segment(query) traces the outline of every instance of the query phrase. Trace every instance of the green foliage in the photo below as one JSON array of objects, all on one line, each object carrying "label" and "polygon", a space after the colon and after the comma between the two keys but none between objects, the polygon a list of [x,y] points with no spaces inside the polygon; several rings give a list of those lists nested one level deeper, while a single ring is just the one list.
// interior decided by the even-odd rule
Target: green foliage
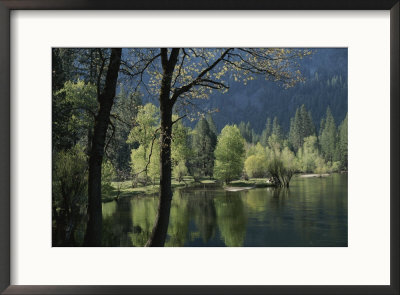
[{"label": "green foliage", "polygon": [[186,176],[188,174],[188,170],[186,166],[184,161],[179,161],[174,167],[172,172],[175,179],[179,182],[183,181],[185,175]]},{"label": "green foliage", "polygon": [[[217,138],[218,131],[212,116],[209,112],[206,116],[206,119],[210,129],[211,133],[213,133]],[[216,142],[216,137],[215,140]]]},{"label": "green foliage", "polygon": [[159,112],[157,107],[151,103],[147,103],[146,105],[138,107],[138,111],[136,119],[136,125],[132,129],[129,134],[127,142],[132,143],[136,142],[140,145],[144,145],[147,148],[150,144],[154,136],[155,131],[159,125]]},{"label": "green foliage", "polygon": [[328,108],[326,113],[326,117],[324,121],[324,126],[321,132],[320,140],[321,150],[324,157],[327,161],[331,161],[331,162],[337,158],[336,155],[336,150],[337,136],[336,125],[333,117],[329,107]]},{"label": "green foliage", "polygon": [[97,94],[96,87],[92,84],[86,84],[81,79],[76,82],[67,81],[61,89],[53,93],[53,119],[52,123],[53,133],[53,144],[56,150],[64,149],[68,149],[75,145],[77,142],[81,142],[83,146],[88,146],[90,133],[93,127],[94,115],[97,110]]},{"label": "green foliage", "polygon": [[159,154],[159,149],[160,149],[158,141],[154,141],[151,157],[149,163],[149,158],[151,150],[151,146],[146,150],[144,145],[140,145],[137,149],[132,149],[131,154],[131,164],[133,177],[135,182],[139,182],[145,184],[147,184],[150,180],[154,183],[157,178],[159,178],[160,174],[159,161],[160,161]]},{"label": "green foliage", "polygon": [[298,150],[299,168],[302,172],[313,172],[316,168],[316,160],[319,156],[320,157],[317,144],[317,139],[315,135],[304,138],[304,142],[302,147]]},{"label": "green foliage", "polygon": [[238,127],[240,131],[241,136],[247,141],[245,142],[252,143],[253,141],[253,131],[249,122],[246,123],[242,121],[238,126]]},{"label": "green foliage", "polygon": [[87,170],[88,168],[87,157],[83,150],[82,146],[76,144],[76,146],[66,151],[61,151],[55,154],[53,158],[53,171],[52,175],[53,187],[53,200],[57,208],[64,208],[62,209],[71,211],[74,207],[82,205],[86,202],[87,196]]},{"label": "green foliage", "polygon": [[317,156],[317,158],[315,158],[314,163],[315,166],[314,171],[315,173],[321,175],[328,172],[328,166],[325,161],[321,156]]},{"label": "green foliage", "polygon": [[338,150],[337,154],[339,155],[340,165],[340,169],[345,170],[347,171],[348,167],[348,116],[346,113],[346,116],[342,123],[340,124],[339,129],[339,139],[338,144],[337,146]]},{"label": "green foliage", "polygon": [[296,111],[295,117],[291,119],[290,129],[289,134],[289,141],[296,152],[302,145],[303,147],[304,138],[315,134],[315,128],[312,120],[311,113],[307,111],[304,104],[300,107]]},{"label": "green foliage", "polygon": [[272,134],[268,139],[268,147],[272,149],[273,150],[280,150],[282,145],[281,140],[278,135],[274,134]]},{"label": "green foliage", "polygon": [[268,165],[267,167],[271,182],[277,186],[289,187],[290,181],[295,172],[298,168],[297,160],[294,154],[288,147],[284,147],[282,151],[278,146],[274,148],[267,148],[266,150],[268,161]]},{"label": "green foliage", "polygon": [[271,120],[268,116],[265,128],[262,132],[260,138],[260,142],[265,148],[268,144],[268,139],[272,132]]},{"label": "green foliage", "polygon": [[[173,125],[172,134],[171,159],[172,157],[172,166],[174,166],[181,162],[185,163],[188,158],[190,153],[189,142],[189,132],[188,128],[183,125],[182,121],[178,121]],[[173,115],[173,121],[178,119],[178,115]]]},{"label": "green foliage", "polygon": [[265,155],[265,148],[259,143],[255,144],[257,145],[249,145],[249,143],[246,147],[246,157],[248,157],[254,155]]},{"label": "green foliage", "polygon": [[74,233],[79,221],[82,217],[87,203],[88,168],[87,157],[83,150],[83,146],[77,145],[68,150],[64,150],[57,152],[53,155],[52,180],[52,200],[53,222],[53,245],[56,246],[74,245]]},{"label": "green foliage", "polygon": [[277,139],[277,140],[281,141],[283,138],[283,132],[281,127],[279,123],[278,122],[278,118],[276,117],[274,117],[272,129],[272,135],[275,135]]},{"label": "green foliage", "polygon": [[341,165],[341,162],[339,161],[334,161],[336,162],[328,163],[329,165],[329,172],[333,173],[335,172],[339,172],[341,168],[340,169]]},{"label": "green foliage", "polygon": [[257,145],[249,147],[247,151],[247,157],[244,164],[245,170],[246,173],[248,177],[255,178],[261,178],[266,176],[267,175],[268,167],[268,160],[266,154],[265,148],[259,143]]},{"label": "green foliage", "polygon": [[225,181],[227,183],[236,178],[240,177],[243,169],[245,152],[244,147],[244,140],[240,133],[239,128],[235,125],[228,125],[223,128],[219,137],[215,151],[215,155],[214,178]]},{"label": "green foliage", "polygon": [[268,164],[266,156],[262,155],[251,155],[251,156],[247,158],[244,164],[245,170],[247,175],[251,178],[260,178],[265,177],[265,176],[267,172],[267,164]]},{"label": "green foliage", "polygon": [[131,130],[131,127],[135,125],[136,117],[138,112],[138,108],[142,105],[140,93],[128,93],[122,88],[121,92],[115,97],[110,119],[112,124],[110,124],[107,135],[107,154],[116,169],[121,173],[125,175],[129,175],[131,171],[130,162],[130,156],[132,148],[136,147],[136,143],[127,142],[128,136]]},{"label": "green foliage", "polygon": [[116,175],[116,172],[114,167],[110,160],[103,160],[102,167],[102,174],[101,179],[102,189],[102,193],[106,194],[112,189],[111,182],[115,179]]},{"label": "green foliage", "polygon": [[228,192],[226,195],[221,197],[215,198],[215,204],[217,220],[218,227],[220,231],[222,237],[226,246],[231,247],[236,247],[243,246],[246,230],[246,225],[247,219],[244,213],[244,206],[243,202],[240,197],[234,196],[230,196]]},{"label": "green foliage", "polygon": [[157,139],[159,136],[156,131],[159,124],[159,113],[157,107],[150,103],[139,107],[136,119],[136,124],[130,132],[127,142],[130,143],[135,143],[139,144],[138,148],[131,150],[131,169],[135,182],[142,182],[146,184],[149,180],[155,181],[160,175],[159,162],[159,151],[160,147],[159,142]]},{"label": "green foliage", "polygon": [[211,129],[207,120],[203,118],[201,118],[193,131],[192,136],[192,144],[193,156],[190,162],[190,166],[191,174],[196,177],[201,176],[212,176],[214,167],[214,151],[216,146],[217,138],[215,133]]}]

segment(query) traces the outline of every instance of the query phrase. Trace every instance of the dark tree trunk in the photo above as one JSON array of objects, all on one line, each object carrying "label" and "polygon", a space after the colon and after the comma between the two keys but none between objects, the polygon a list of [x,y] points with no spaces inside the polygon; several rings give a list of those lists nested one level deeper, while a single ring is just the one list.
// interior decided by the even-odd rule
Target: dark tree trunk
[{"label": "dark tree trunk", "polygon": [[160,154],[160,196],[156,222],[150,239],[147,244],[147,246],[160,247],[164,246],[168,227],[172,197],[171,178],[171,145],[172,113],[172,109],[168,106],[165,108],[161,107],[161,126],[160,147],[161,145]]},{"label": "dark tree trunk", "polygon": [[84,242],[84,246],[101,246],[102,234],[102,214],[101,191],[101,170],[105,145],[106,135],[109,123],[110,112],[112,107],[116,91],[116,87],[121,58],[122,49],[116,48],[112,49],[103,92],[98,97],[100,107],[98,113],[95,118],[94,128],[89,159],[88,199],[88,222]]},{"label": "dark tree trunk", "polygon": [[177,60],[179,49],[172,49],[169,60],[167,54],[167,49],[161,49],[161,55],[163,71],[163,76],[161,84],[160,99],[160,106],[161,124],[160,129],[161,131],[160,142],[160,197],[157,215],[154,227],[151,235],[146,245],[152,247],[160,247],[164,246],[167,234],[172,197],[171,178],[171,146],[172,124],[172,112],[174,101],[170,99],[171,84],[172,76]]}]

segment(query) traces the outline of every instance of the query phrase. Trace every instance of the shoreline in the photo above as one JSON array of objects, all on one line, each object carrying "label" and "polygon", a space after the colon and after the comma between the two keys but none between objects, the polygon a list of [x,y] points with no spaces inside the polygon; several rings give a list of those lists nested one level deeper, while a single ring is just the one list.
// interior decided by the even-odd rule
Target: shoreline
[{"label": "shoreline", "polygon": [[228,186],[224,187],[224,190],[231,192],[236,192],[245,190],[249,190],[254,188],[257,186],[253,185],[255,186],[243,187]]},{"label": "shoreline", "polygon": [[322,173],[324,174],[302,174],[297,177],[305,178],[320,177],[326,177],[331,175],[327,173]]}]

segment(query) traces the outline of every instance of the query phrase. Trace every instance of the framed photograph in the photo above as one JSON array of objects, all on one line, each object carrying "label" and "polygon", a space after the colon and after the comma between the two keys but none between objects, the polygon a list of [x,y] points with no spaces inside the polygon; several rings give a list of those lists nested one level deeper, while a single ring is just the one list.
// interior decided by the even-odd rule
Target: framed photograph
[{"label": "framed photograph", "polygon": [[313,1],[214,2],[206,1],[183,4],[178,1],[131,3],[123,1],[89,3],[80,1],[0,1],[0,100],[2,180],[0,184],[0,293],[5,294],[248,294],[399,294],[399,192],[398,188],[399,144],[399,1],[342,1],[318,3]]}]

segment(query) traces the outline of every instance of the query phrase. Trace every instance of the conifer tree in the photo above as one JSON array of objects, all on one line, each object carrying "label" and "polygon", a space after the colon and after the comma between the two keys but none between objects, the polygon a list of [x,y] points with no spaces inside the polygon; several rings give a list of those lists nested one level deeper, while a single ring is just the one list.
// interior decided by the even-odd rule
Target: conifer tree
[{"label": "conifer tree", "polygon": [[339,129],[338,142],[338,153],[341,166],[340,168],[343,170],[347,170],[348,168],[348,115],[347,113],[345,118],[340,125],[338,129]]},{"label": "conifer tree", "polygon": [[260,138],[260,142],[265,148],[268,144],[268,139],[271,134],[272,130],[271,124],[271,120],[268,116],[265,128],[262,133]]},{"label": "conifer tree", "polygon": [[214,161],[214,151],[216,144],[216,135],[212,132],[206,119],[201,118],[197,124],[194,130],[193,134],[192,147],[194,152],[194,156],[193,161],[191,166],[192,174],[198,176],[212,176]]},{"label": "conifer tree", "polygon": [[324,127],[321,132],[320,140],[321,150],[324,157],[326,161],[328,161],[332,163],[335,159],[336,153],[336,140],[337,142],[336,126],[335,122],[329,107],[327,108],[326,117],[324,123]]},{"label": "conifer tree", "polygon": [[296,112],[295,117],[291,119],[290,129],[289,134],[289,141],[293,148],[297,151],[301,147],[302,147],[304,142],[304,138],[308,137],[315,134],[315,128],[312,120],[311,113],[307,111],[304,104],[299,108],[297,108]]},{"label": "conifer tree", "polygon": [[282,140],[283,139],[283,135],[281,127],[278,122],[278,121],[277,117],[274,117],[272,129],[272,135],[274,135],[276,136],[278,140]]}]

